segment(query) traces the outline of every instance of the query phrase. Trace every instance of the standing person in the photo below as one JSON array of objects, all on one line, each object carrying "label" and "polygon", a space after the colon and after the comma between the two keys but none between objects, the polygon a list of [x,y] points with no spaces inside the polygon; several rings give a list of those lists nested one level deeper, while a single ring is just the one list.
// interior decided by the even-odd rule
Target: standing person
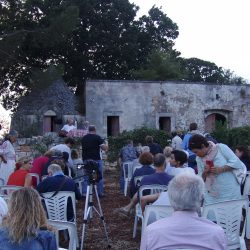
[{"label": "standing person", "polygon": [[189,141],[189,148],[197,155],[196,159],[198,167],[198,175],[202,176],[202,177],[205,182],[206,186],[206,190],[204,198],[205,204],[209,204],[222,201],[235,199],[239,199],[241,196],[240,189],[240,185],[237,180],[233,172],[233,170],[242,168],[242,163],[239,159],[234,153],[227,145],[223,144],[215,144],[212,142],[207,140],[204,136],[196,134],[191,137]]},{"label": "standing person", "polygon": [[19,165],[19,168],[14,171],[9,177],[7,183],[7,185],[14,185],[18,186],[31,187],[32,185],[32,178],[30,174],[29,173],[30,168],[31,170],[32,164],[32,159],[29,157],[26,156],[22,157],[18,160],[17,165]]},{"label": "standing person", "polygon": [[125,162],[131,162],[137,158],[139,154],[136,149],[133,145],[133,141],[131,140],[127,140],[127,144],[120,150],[119,158],[120,170],[120,189],[122,193],[124,190],[124,176],[122,164]]},{"label": "standing person", "polygon": [[183,173],[178,175],[169,183],[168,190],[170,203],[174,210],[172,216],[159,220],[147,226],[142,236],[140,250],[173,249],[189,249],[218,250],[227,250],[227,245],[226,238],[223,229],[219,226],[205,218],[199,217],[197,211],[199,211],[203,199],[204,191],[204,182],[199,176]]},{"label": "standing person", "polygon": [[6,136],[4,141],[0,146],[0,155],[2,159],[2,161],[0,171],[0,178],[3,179],[4,183],[5,184],[6,184],[9,177],[12,172],[14,171],[16,162],[16,157],[15,150],[12,144],[16,142],[18,135],[17,131],[13,130],[11,130]]},{"label": "standing person", "polygon": [[71,118],[67,119],[67,124],[65,124],[61,130],[61,131],[65,131],[66,133],[66,134],[70,131],[76,129],[75,122],[75,120]]},{"label": "standing person", "polygon": [[188,166],[193,168],[197,173],[197,164],[195,158],[196,160],[196,155],[193,151],[189,149],[189,141],[192,135],[197,134],[202,134],[198,131],[198,127],[197,123],[191,123],[189,126],[189,132],[184,136],[182,144],[182,149],[183,149],[189,153],[188,162]]},{"label": "standing person", "polygon": [[[98,162],[99,170],[102,176],[102,179],[98,182],[97,187],[99,197],[105,196],[104,195],[104,189],[103,182],[104,184],[103,173],[103,162],[101,158],[101,154],[100,150],[108,151],[108,147],[105,143],[104,139],[103,139],[98,135],[96,133],[96,129],[94,125],[90,125],[89,128],[89,133],[83,137],[81,141],[82,145],[82,157],[83,161],[89,160],[93,160],[97,162]],[[87,179],[83,184],[83,194],[86,194],[87,184]]]},{"label": "standing person", "polygon": [[150,153],[154,156],[159,153],[163,153],[163,151],[161,147],[157,142],[156,144],[153,140],[153,137],[151,136],[146,136],[145,140],[147,144],[147,145],[150,149]]},{"label": "standing person", "polygon": [[172,137],[173,137],[171,142],[171,146],[173,150],[182,150],[182,140],[180,136],[181,132],[180,134],[180,131],[174,131],[176,132],[172,132]]},{"label": "standing person", "polygon": [[21,189],[14,191],[11,196],[9,203],[9,210],[7,214],[3,219],[3,222],[0,231],[0,243],[1,241],[0,249],[9,250],[56,250],[57,248],[56,240],[55,235],[52,231],[52,228],[48,225],[46,215],[40,199],[40,196],[35,189],[26,187]]}]

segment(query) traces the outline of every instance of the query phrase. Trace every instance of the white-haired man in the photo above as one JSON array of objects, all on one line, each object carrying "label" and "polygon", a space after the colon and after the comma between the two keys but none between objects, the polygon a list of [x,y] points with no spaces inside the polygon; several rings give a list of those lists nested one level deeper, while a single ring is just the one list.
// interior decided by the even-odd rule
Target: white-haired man
[{"label": "white-haired man", "polygon": [[199,217],[197,211],[199,211],[204,192],[204,183],[200,176],[183,173],[178,175],[173,179],[171,181],[168,187],[168,191],[170,202],[175,211],[171,217],[165,218],[157,221],[147,227],[142,237],[140,250],[173,249],[181,248],[211,250],[227,250],[226,238],[223,229],[214,223],[204,218]]}]

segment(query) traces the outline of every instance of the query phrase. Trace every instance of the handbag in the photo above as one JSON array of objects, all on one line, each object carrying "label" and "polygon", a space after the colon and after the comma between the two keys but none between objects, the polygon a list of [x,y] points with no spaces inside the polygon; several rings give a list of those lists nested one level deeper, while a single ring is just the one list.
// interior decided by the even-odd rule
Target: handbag
[{"label": "handbag", "polygon": [[[241,164],[241,168],[232,170],[232,172],[234,175],[238,183],[241,185],[244,183],[246,177],[247,171],[247,169],[244,163],[239,159],[239,161]],[[218,147],[221,153],[225,159],[227,159],[223,153],[220,147],[220,144],[218,144]]]}]

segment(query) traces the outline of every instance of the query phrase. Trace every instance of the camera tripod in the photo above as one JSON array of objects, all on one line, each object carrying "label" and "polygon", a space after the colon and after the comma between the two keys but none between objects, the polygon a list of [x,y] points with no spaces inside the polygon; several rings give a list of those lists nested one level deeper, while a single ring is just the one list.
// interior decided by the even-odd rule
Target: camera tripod
[{"label": "camera tripod", "polygon": [[[90,220],[93,216],[93,211],[95,211],[97,213],[101,220],[103,224],[105,236],[108,244],[107,247],[107,248],[111,248],[107,231],[106,224],[104,220],[104,216],[102,210],[100,200],[98,195],[96,182],[93,180],[89,180],[87,187],[86,197],[85,202],[84,216],[82,230],[81,242],[81,246],[80,250],[84,250],[83,249],[85,234],[85,229],[88,221],[88,217]],[[98,209],[94,206],[93,199],[93,191],[95,193],[98,205]]]}]

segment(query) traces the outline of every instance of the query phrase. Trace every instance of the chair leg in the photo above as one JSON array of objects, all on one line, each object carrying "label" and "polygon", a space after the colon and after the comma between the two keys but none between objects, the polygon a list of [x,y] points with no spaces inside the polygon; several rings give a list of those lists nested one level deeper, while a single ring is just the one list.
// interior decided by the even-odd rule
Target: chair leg
[{"label": "chair leg", "polygon": [[137,237],[136,236],[136,233],[137,229],[138,219],[137,215],[135,215],[134,223],[133,232],[133,238]]},{"label": "chair leg", "polygon": [[125,178],[124,189],[124,196],[127,196],[128,180],[126,179]]}]

